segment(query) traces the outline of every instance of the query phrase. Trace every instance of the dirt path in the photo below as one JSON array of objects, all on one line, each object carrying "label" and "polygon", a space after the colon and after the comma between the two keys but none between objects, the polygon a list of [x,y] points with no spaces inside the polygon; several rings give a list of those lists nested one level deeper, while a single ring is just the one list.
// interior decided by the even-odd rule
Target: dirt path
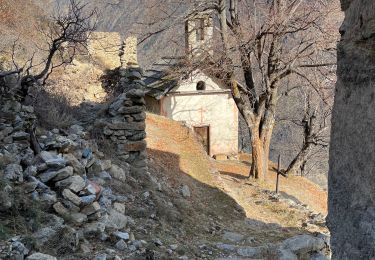
[{"label": "dirt path", "polygon": [[[298,176],[289,176],[288,178],[280,177],[280,191],[284,196],[289,198],[295,201],[299,201],[303,204],[307,204],[311,209],[324,215],[328,214],[327,213],[327,192],[325,191],[316,184],[305,178]],[[240,180],[248,176],[249,168],[246,164],[235,161],[219,161],[215,163],[215,164],[219,171],[224,175],[230,176],[239,180]],[[263,184],[258,184],[263,188],[271,190],[275,190],[276,177],[276,173],[273,171],[269,171],[266,182]],[[249,182],[255,182],[250,180]]]}]

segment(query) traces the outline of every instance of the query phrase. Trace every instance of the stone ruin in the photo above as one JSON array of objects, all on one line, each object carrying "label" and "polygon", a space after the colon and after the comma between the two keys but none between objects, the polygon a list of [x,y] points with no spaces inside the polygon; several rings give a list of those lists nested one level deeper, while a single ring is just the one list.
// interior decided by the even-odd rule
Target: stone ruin
[{"label": "stone ruin", "polygon": [[122,68],[119,70],[122,77],[120,83],[122,89],[124,89],[124,93],[118,96],[111,104],[108,111],[110,117],[105,119],[100,123],[104,125],[103,133],[116,147],[116,155],[131,165],[132,172],[143,172],[147,171],[146,141],[145,122],[146,116],[145,109],[144,88],[145,84],[141,79],[142,72],[140,68],[135,67],[131,67],[126,69]]},{"label": "stone ruin", "polygon": [[115,32],[92,32],[89,37],[87,45],[88,53],[95,63],[101,66],[105,69],[114,69],[121,66],[119,58],[119,50],[121,43],[121,37],[119,33]]},{"label": "stone ruin", "polygon": [[90,36],[87,44],[88,54],[92,59],[95,63],[104,69],[112,70],[120,67],[124,68],[138,66],[137,57],[137,38],[132,36],[127,37],[123,42],[121,36],[118,32],[91,32]]}]

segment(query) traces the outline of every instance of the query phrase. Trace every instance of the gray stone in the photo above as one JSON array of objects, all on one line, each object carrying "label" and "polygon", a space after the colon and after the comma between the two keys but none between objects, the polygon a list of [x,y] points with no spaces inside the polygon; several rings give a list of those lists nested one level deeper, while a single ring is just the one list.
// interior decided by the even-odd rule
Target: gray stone
[{"label": "gray stone", "polygon": [[46,227],[41,229],[40,229],[32,235],[38,245],[41,246],[48,242],[51,239],[57,234],[57,232],[54,228],[50,227]]},{"label": "gray stone", "polygon": [[118,111],[119,113],[127,115],[136,114],[143,112],[145,109],[145,107],[143,106],[134,106],[126,107],[124,106],[118,109]]},{"label": "gray stone", "polygon": [[127,223],[127,217],[113,209],[109,210],[109,213],[107,217],[104,221],[105,224],[107,228],[121,229],[125,228]]},{"label": "gray stone", "polygon": [[60,200],[65,207],[70,211],[68,212],[78,212],[80,211],[80,207],[79,207],[69,200],[65,199],[62,199]]},{"label": "gray stone", "polygon": [[74,155],[70,154],[64,154],[63,158],[67,161],[67,165],[68,165],[73,167],[74,174],[75,173],[79,175],[84,175],[86,172],[85,168],[78,160]]},{"label": "gray stone", "polygon": [[22,165],[14,164],[10,164],[8,165],[7,165],[4,171],[4,177],[9,180],[14,181],[23,182],[23,170],[21,166]]},{"label": "gray stone", "polygon": [[93,164],[88,168],[88,173],[91,174],[97,174],[105,170],[106,170],[104,166],[100,160],[95,160]]},{"label": "gray stone", "polygon": [[105,224],[100,222],[93,222],[85,224],[85,225],[83,229],[84,235],[87,236],[98,236],[104,232],[105,230]]},{"label": "gray stone", "polygon": [[23,189],[25,193],[30,193],[34,191],[38,186],[38,182],[30,182],[28,183],[27,183],[23,185]]},{"label": "gray stone", "polygon": [[93,259],[94,260],[107,260],[107,255],[105,254],[98,254],[100,255],[96,255]]},{"label": "gray stone", "polygon": [[61,216],[64,217],[68,216],[70,212],[69,211],[61,202],[58,202],[53,205],[54,210]]},{"label": "gray stone", "polygon": [[288,250],[284,250],[281,249],[277,250],[277,251],[275,255],[275,259],[280,260],[298,260],[299,258],[295,254]]},{"label": "gray stone", "polygon": [[69,132],[69,133],[79,135],[81,135],[84,130],[84,128],[82,126],[78,125],[72,125],[71,127],[70,125]]},{"label": "gray stone", "polygon": [[112,177],[107,171],[104,171],[100,172],[98,177],[106,181],[108,181],[112,179]]},{"label": "gray stone", "polygon": [[121,239],[121,240],[118,241],[115,245],[115,246],[118,250],[123,251],[127,249],[127,245],[125,241]]},{"label": "gray stone", "polygon": [[267,248],[265,247],[240,247],[237,249],[237,253],[239,256],[256,258],[260,258],[264,257],[267,253]]},{"label": "gray stone", "polygon": [[44,172],[38,175],[38,177],[41,181],[45,183],[51,180],[56,177],[58,173],[56,172],[58,171],[47,171],[45,172]]},{"label": "gray stone", "polygon": [[55,203],[57,202],[57,196],[55,192],[51,191],[47,192],[45,192],[41,194],[39,198],[40,202],[41,202],[46,205],[51,206]]},{"label": "gray stone", "polygon": [[140,113],[130,115],[134,118],[135,121],[144,121],[146,118],[146,113],[144,112],[142,112]]},{"label": "gray stone", "polygon": [[112,164],[111,160],[103,160],[101,161],[102,163],[103,171],[109,170],[111,168]]},{"label": "gray stone", "polygon": [[125,181],[126,179],[126,173],[124,169],[114,164],[112,164],[110,170],[109,168],[109,172],[113,178],[117,179],[121,181]]},{"label": "gray stone", "polygon": [[230,244],[219,243],[217,244],[216,245],[216,246],[218,249],[231,252],[236,250],[237,248],[237,246]]},{"label": "gray stone", "polygon": [[180,190],[181,195],[186,198],[190,197],[191,195],[189,187],[186,185],[182,185],[181,189]]},{"label": "gray stone", "polygon": [[320,253],[315,253],[310,256],[310,260],[328,260],[330,259],[326,256]]},{"label": "gray stone", "polygon": [[92,150],[89,148],[85,148],[82,153],[82,157],[88,159],[90,159],[92,156]]},{"label": "gray stone", "polygon": [[71,221],[76,224],[79,225],[80,225],[87,221],[87,216],[85,214],[79,213],[71,213],[69,216]]},{"label": "gray stone", "polygon": [[82,206],[86,206],[92,204],[96,199],[96,195],[89,195],[87,196],[82,196],[80,197],[81,203]]},{"label": "gray stone", "polygon": [[310,252],[320,251],[321,250],[325,247],[325,243],[323,239],[306,235],[299,235],[294,237],[287,239],[282,242],[281,248],[287,250],[288,250],[298,255],[303,255]]},{"label": "gray stone", "polygon": [[109,128],[113,130],[145,130],[146,127],[144,122],[128,122],[130,123],[124,122],[115,122],[113,123],[108,125]]},{"label": "gray stone", "polygon": [[329,210],[327,223],[331,233],[332,259],[336,260],[347,259],[370,259],[375,257],[375,223],[374,219],[375,213],[375,176],[374,172],[375,166],[375,61],[374,39],[375,31],[375,0],[341,0],[342,7],[345,12],[345,19],[340,29],[342,35],[337,48],[338,52],[337,80],[334,105],[332,115],[332,121],[329,163]]},{"label": "gray stone", "polygon": [[142,77],[142,75],[140,71],[136,70],[126,70],[126,75],[124,76],[130,79],[130,80],[134,80],[141,79]]},{"label": "gray stone", "polygon": [[59,188],[68,188],[76,193],[82,190],[86,185],[86,184],[85,180],[81,177],[77,175],[73,175],[66,179],[59,181],[55,183],[55,186]]},{"label": "gray stone", "polygon": [[129,234],[130,233],[117,231],[113,233],[114,236],[125,241],[128,241],[130,238]]},{"label": "gray stone", "polygon": [[56,177],[53,178],[53,181],[57,181],[65,179],[73,175],[73,167],[69,166],[67,167],[66,167],[57,171],[57,173]]},{"label": "gray stone", "polygon": [[31,255],[27,257],[26,256],[26,260],[57,260],[57,258],[53,256],[41,253],[35,253]]},{"label": "gray stone", "polygon": [[130,89],[130,90],[126,92],[126,96],[130,98],[140,98],[145,97],[145,92],[143,90],[139,89]]},{"label": "gray stone", "polygon": [[21,242],[17,240],[15,241],[13,241],[11,245],[12,246],[12,250],[13,252],[15,251],[21,255],[23,256],[28,254],[29,253],[29,249],[27,249],[25,245]]},{"label": "gray stone", "polygon": [[85,207],[81,210],[82,213],[87,215],[91,215],[95,213],[100,210],[100,206],[98,202],[94,202],[94,203],[89,205]]},{"label": "gray stone", "polygon": [[40,156],[47,166],[51,168],[58,168],[56,169],[62,168],[66,166],[66,162],[65,159],[60,156],[58,156],[46,151],[42,151],[40,154]]},{"label": "gray stone", "polygon": [[245,236],[241,234],[233,232],[224,231],[223,238],[225,240],[227,240],[233,242],[239,242],[243,240],[244,240]]},{"label": "gray stone", "polygon": [[4,129],[0,131],[0,140],[2,140],[12,133],[13,131],[13,127],[9,126],[10,127],[5,127]]},{"label": "gray stone", "polygon": [[28,113],[34,113],[34,107],[32,106],[28,106],[22,105],[21,110]]},{"label": "gray stone", "polygon": [[113,208],[117,211],[122,214],[125,214],[125,205],[121,203],[116,202],[113,204]]},{"label": "gray stone", "polygon": [[29,166],[28,166],[24,172],[23,174],[25,177],[36,176],[37,174],[37,167],[33,165]]},{"label": "gray stone", "polygon": [[28,140],[30,138],[30,134],[27,133],[22,131],[17,131],[19,132],[16,132],[11,135],[13,139],[13,140],[17,141]]},{"label": "gray stone", "polygon": [[68,200],[75,204],[75,205],[80,206],[82,202],[81,198],[75,194],[70,190],[68,189],[64,189],[62,193],[63,197]]}]

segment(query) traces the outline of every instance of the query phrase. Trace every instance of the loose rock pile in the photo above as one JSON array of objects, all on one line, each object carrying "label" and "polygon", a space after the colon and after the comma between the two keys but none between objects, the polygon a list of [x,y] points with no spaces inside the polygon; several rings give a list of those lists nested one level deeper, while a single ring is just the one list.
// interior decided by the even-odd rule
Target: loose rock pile
[{"label": "loose rock pile", "polygon": [[[14,207],[12,199],[13,187],[20,187],[26,197],[42,205],[47,211],[52,210],[60,216],[50,215],[50,218],[55,219],[54,224],[40,230],[33,235],[40,243],[47,242],[62,230],[71,226],[76,227],[69,232],[78,236],[79,230],[86,236],[96,235],[105,240],[112,236],[122,241],[130,241],[129,233],[122,232],[127,225],[128,219],[125,215],[125,207],[123,203],[127,198],[123,196],[115,196],[109,188],[104,188],[105,182],[113,178],[124,181],[129,170],[129,165],[124,162],[121,166],[114,164],[109,160],[99,160],[104,155],[99,152],[93,143],[86,139],[87,135],[79,125],[73,125],[68,132],[63,132],[56,129],[45,132],[39,136],[40,145],[43,151],[35,157],[30,147],[30,136],[26,131],[29,119],[34,119],[32,108],[21,106],[17,101],[9,101],[2,108],[2,113],[9,117],[2,117],[0,128],[1,143],[0,154],[0,170],[4,178],[1,193],[0,211],[6,211]],[[0,258],[18,255],[19,259],[29,254],[29,250],[17,239],[13,239],[3,246]],[[35,258],[35,253],[26,259],[45,259],[43,258]],[[74,243],[78,248],[78,241]]]},{"label": "loose rock pile", "polygon": [[[103,129],[104,134],[112,143],[117,145],[117,158],[121,159],[121,164],[115,164],[110,160],[104,160],[104,154],[99,151],[95,142],[89,139],[89,135],[80,125],[72,125],[68,131],[55,129],[38,133],[38,139],[42,152],[35,156],[31,146],[29,130],[35,119],[33,107],[23,106],[18,102],[13,100],[2,101],[0,128],[0,173],[3,177],[0,187],[0,211],[5,212],[15,206],[12,196],[14,187],[21,189],[25,196],[39,204],[47,211],[55,214],[46,214],[53,221],[33,234],[38,244],[37,248],[41,248],[62,233],[68,234],[68,246],[73,252],[80,248],[84,251],[89,251],[86,239],[94,237],[103,241],[113,240],[116,248],[121,251],[132,252],[144,247],[145,242],[136,240],[128,225],[133,220],[125,215],[125,203],[129,199],[125,196],[114,194],[111,189],[105,187],[107,182],[113,179],[124,182],[130,170],[138,174],[147,172],[146,155],[144,97],[139,69],[125,71],[128,80],[124,80],[131,89],[117,98],[111,105],[108,111],[109,115],[99,121],[107,124]],[[54,257],[48,258],[39,253],[34,253],[23,244],[22,238],[16,237],[0,245],[0,258],[25,259],[55,259]]]}]

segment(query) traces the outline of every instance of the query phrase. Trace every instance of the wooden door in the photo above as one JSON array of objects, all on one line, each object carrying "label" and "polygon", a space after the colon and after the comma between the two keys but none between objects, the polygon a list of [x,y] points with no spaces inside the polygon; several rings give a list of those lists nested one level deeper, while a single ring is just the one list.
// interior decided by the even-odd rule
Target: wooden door
[{"label": "wooden door", "polygon": [[209,132],[209,126],[202,126],[198,127],[193,127],[193,128],[198,140],[203,146],[208,155],[210,154],[210,148],[209,141],[210,143]]}]

